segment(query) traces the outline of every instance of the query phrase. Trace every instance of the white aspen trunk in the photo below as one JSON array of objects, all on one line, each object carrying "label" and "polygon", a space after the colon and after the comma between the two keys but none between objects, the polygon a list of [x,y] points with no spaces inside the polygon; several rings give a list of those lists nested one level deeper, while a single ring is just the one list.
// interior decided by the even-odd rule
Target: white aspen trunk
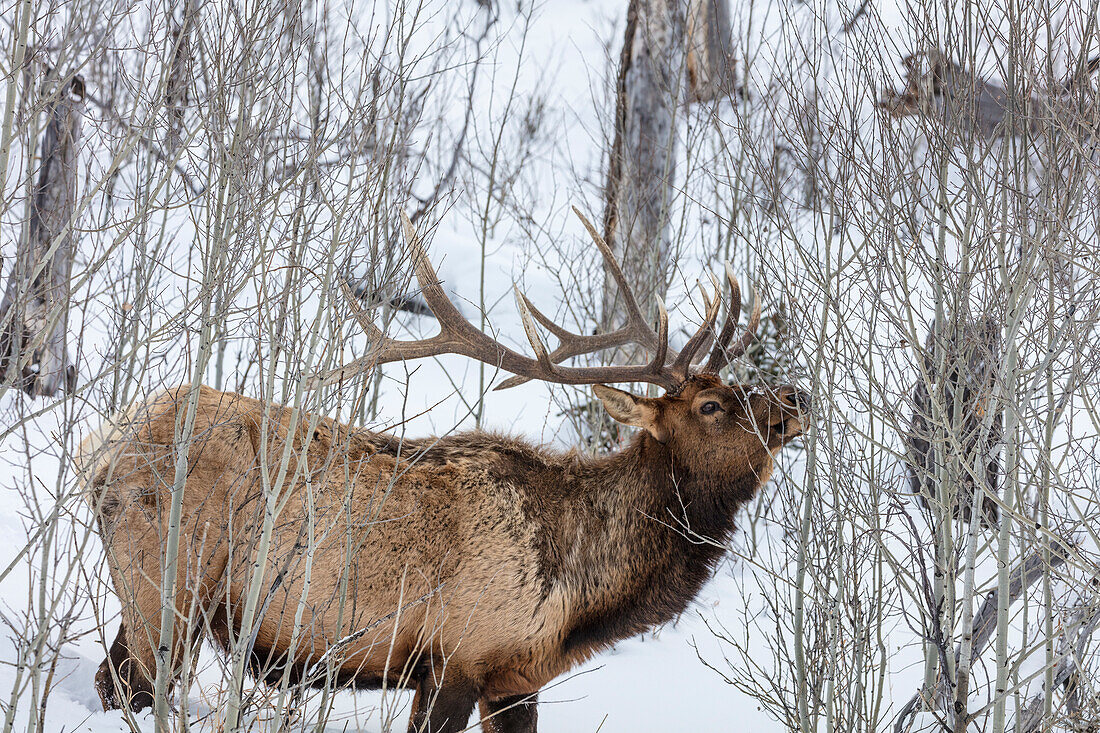
[{"label": "white aspen trunk", "polygon": [[[614,134],[605,189],[604,236],[617,257],[629,282],[633,283],[640,305],[649,317],[656,317],[656,300],[666,298],[671,266],[669,223],[676,171],[678,111],[689,101],[708,101],[734,92],[735,83],[731,52],[730,14],[728,0],[630,0],[617,81]],[[624,316],[618,293],[608,277],[603,290],[602,327],[612,329],[622,325]],[[618,357],[634,360],[638,355],[631,351]]]},{"label": "white aspen trunk", "polygon": [[[956,668],[955,689],[954,701],[949,719],[953,721],[954,733],[965,733],[968,722],[968,710],[967,703],[970,687],[970,672],[973,656],[973,633],[974,611],[973,604],[979,523],[977,519],[981,506],[983,495],[981,489],[975,489],[970,496],[971,521],[968,528],[966,550],[964,562],[964,585],[963,589],[960,624],[962,631],[962,637],[959,643]],[[978,469],[984,470],[984,466],[979,466]]]},{"label": "white aspen trunk", "polygon": [[[9,172],[9,159],[11,147],[14,137],[14,129],[18,76],[14,73],[7,73],[6,77],[2,126],[0,130],[0,192],[6,191]],[[25,0],[15,7],[13,24],[14,32],[14,42],[11,54],[12,64],[10,68],[15,69],[23,68],[28,46],[28,37],[33,7],[31,0]]]}]

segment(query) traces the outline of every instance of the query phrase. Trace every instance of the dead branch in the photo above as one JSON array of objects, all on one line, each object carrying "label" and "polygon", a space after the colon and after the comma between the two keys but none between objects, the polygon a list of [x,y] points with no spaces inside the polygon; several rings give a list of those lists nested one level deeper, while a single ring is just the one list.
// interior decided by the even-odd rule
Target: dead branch
[{"label": "dead branch", "polygon": [[60,84],[51,106],[41,148],[41,168],[29,202],[27,235],[19,241],[16,262],[0,305],[0,380],[20,387],[32,396],[53,396],[62,388],[70,390],[75,386],[76,368],[68,359],[67,336],[70,278],[75,242],[73,221],[77,197],[77,146],[85,97],[85,84],[78,75]]},{"label": "dead branch", "polygon": [[[1059,639],[1059,652],[1053,676],[1053,688],[1065,687],[1066,711],[1072,716],[1080,713],[1080,696],[1079,683],[1080,663],[1085,654],[1087,645],[1100,623],[1100,612],[1095,603],[1078,605],[1065,624]],[[1045,691],[1034,696],[1021,714],[1021,721],[1018,729],[1026,733],[1035,733],[1043,728]],[[1094,724],[1084,730],[1096,731],[1098,727]]]}]

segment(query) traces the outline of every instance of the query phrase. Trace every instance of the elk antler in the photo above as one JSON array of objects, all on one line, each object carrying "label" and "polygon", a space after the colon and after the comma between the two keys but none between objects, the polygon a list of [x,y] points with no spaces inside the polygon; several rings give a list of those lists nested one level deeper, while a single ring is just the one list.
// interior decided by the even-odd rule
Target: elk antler
[{"label": "elk antler", "polygon": [[[516,287],[515,294],[524,329],[536,357],[532,359],[505,346],[471,324],[447,297],[409,218],[402,212],[402,226],[422,295],[440,325],[440,333],[429,339],[402,342],[385,336],[370,319],[344,284],[342,288],[356,319],[372,341],[370,352],[347,365],[313,376],[311,387],[319,387],[339,382],[375,365],[444,354],[461,354],[515,375],[496,387],[502,390],[532,379],[559,384],[584,384],[630,382],[651,383],[673,391],[691,375],[691,365],[714,337],[715,325],[721,305],[721,287],[713,277],[715,292],[712,300],[703,287],[706,314],[702,325],[668,366],[668,317],[664,304],[658,300],[658,323],[656,332],[647,322],[611,250],[586,217],[574,208],[600,251],[625,303],[628,323],[611,333],[588,335],[575,334],[548,319]],[[744,351],[759,320],[759,302],[755,307],[747,332],[730,348],[730,344],[740,312],[740,288],[727,263],[726,272],[733,299],[705,370],[714,371]],[[655,353],[647,364],[588,367],[563,367],[560,362],[573,357],[627,344],[636,344]],[[548,351],[539,334],[536,321],[557,338],[560,345],[552,352]]]},{"label": "elk antler", "polygon": [[731,346],[730,344],[740,316],[741,306],[740,286],[728,261],[725,265],[725,273],[731,289],[729,309],[726,320],[712,352],[704,368],[705,372],[716,372],[734,359],[742,355],[755,337],[755,332],[759,325],[761,314],[761,304],[759,298],[754,299],[754,306],[745,330],[739,340]]}]

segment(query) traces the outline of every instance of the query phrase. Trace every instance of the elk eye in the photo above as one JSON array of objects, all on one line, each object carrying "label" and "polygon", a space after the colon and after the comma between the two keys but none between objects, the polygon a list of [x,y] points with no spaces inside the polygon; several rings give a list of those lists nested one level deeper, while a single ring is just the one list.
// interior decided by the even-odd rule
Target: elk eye
[{"label": "elk eye", "polygon": [[701,406],[700,410],[702,414],[708,415],[713,413],[721,409],[719,404],[714,401],[708,401]]}]

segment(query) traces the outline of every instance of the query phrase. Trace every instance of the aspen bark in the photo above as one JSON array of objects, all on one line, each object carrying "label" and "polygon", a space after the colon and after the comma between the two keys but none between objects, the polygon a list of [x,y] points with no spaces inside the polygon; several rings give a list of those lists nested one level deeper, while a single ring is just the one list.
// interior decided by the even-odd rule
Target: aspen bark
[{"label": "aspen bark", "polygon": [[[652,317],[656,316],[656,299],[664,299],[669,282],[671,245],[668,225],[674,192],[677,149],[677,115],[687,102],[711,100],[732,93],[734,86],[728,0],[631,0],[617,80],[615,126],[605,191],[604,236],[617,257],[628,280],[634,283],[640,306]],[[603,294],[602,325],[610,330],[622,325],[624,316],[614,284],[608,277]],[[628,353],[625,358],[634,359],[638,354]]]},{"label": "aspen bark", "polygon": [[74,77],[61,84],[50,110],[41,150],[41,167],[30,200],[26,235],[19,243],[15,264],[0,304],[0,381],[10,385],[17,385],[33,396],[52,396],[62,388],[71,389],[75,385],[76,367],[68,360],[67,333],[70,278],[75,241],[73,229],[77,195],[77,146],[85,94],[82,78]]},{"label": "aspen bark", "polygon": [[733,63],[729,0],[690,0],[687,15],[687,30],[688,44],[686,62],[690,97],[692,101],[708,101],[734,94],[736,84]]},{"label": "aspen bark", "polygon": [[[605,193],[604,235],[619,261],[628,281],[634,284],[639,304],[650,315],[656,315],[655,299],[664,297],[668,284],[670,243],[668,225],[676,156],[676,117],[684,98],[684,49],[685,11],[679,0],[631,0],[617,83],[615,129]],[[612,278],[607,278],[603,298],[603,327],[613,329],[623,323],[624,314]]]}]

